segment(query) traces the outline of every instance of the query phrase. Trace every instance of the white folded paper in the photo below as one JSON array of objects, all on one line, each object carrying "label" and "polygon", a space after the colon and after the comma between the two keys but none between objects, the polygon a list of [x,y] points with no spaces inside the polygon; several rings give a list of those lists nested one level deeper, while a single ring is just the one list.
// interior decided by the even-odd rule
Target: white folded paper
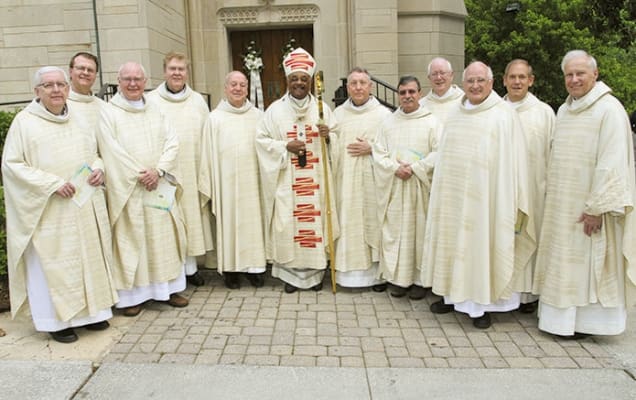
[{"label": "white folded paper", "polygon": [[87,164],[83,164],[80,168],[69,181],[75,188],[75,193],[71,200],[80,208],[93,196],[98,187],[93,186],[88,183],[88,178],[92,172],[92,169]]},{"label": "white folded paper", "polygon": [[172,207],[174,202],[176,189],[177,187],[169,182],[164,178],[160,178],[157,188],[152,191],[144,191],[143,202],[144,206],[169,211]]}]

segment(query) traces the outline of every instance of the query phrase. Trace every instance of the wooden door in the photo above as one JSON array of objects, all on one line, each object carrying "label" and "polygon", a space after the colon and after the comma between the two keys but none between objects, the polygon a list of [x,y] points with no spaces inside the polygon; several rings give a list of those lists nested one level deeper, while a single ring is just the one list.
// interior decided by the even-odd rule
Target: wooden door
[{"label": "wooden door", "polygon": [[249,78],[249,73],[245,70],[243,59],[252,40],[256,48],[260,50],[264,66],[261,72],[261,79],[263,91],[264,105],[266,107],[285,93],[286,89],[286,81],[284,71],[282,67],[282,59],[286,45],[293,39],[294,47],[301,47],[313,54],[313,28],[295,28],[293,29],[278,29],[251,31],[233,31],[229,33],[232,58],[233,69],[244,72]]}]

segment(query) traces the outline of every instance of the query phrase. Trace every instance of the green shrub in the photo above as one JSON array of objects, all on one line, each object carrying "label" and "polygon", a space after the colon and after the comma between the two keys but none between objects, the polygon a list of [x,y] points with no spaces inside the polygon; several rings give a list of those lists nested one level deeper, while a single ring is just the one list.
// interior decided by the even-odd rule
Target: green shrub
[{"label": "green shrub", "polygon": [[10,126],[15,116],[20,110],[17,110],[12,112],[8,111],[0,111],[0,154],[2,154],[4,142]]},{"label": "green shrub", "polygon": [[[6,219],[4,199],[3,188],[4,187],[0,186],[0,276],[3,276],[7,274],[7,262],[6,239]],[[2,154],[4,142],[10,126],[15,116],[19,110],[17,110],[12,112],[0,111],[0,155]]]}]

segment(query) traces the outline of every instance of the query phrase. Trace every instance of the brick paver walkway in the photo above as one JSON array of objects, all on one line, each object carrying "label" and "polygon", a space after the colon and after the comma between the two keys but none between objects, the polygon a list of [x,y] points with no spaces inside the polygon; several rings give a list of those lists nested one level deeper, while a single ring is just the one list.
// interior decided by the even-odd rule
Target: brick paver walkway
[{"label": "brick paver walkway", "polygon": [[185,294],[190,298],[190,305],[183,309],[175,309],[163,303],[148,303],[136,321],[103,360],[146,363],[218,364],[287,366],[379,367],[480,368],[623,368],[598,342],[601,338],[589,338],[577,341],[560,340],[537,330],[536,316],[515,312],[493,315],[493,325],[487,330],[475,329],[467,315],[455,313],[436,315],[429,312],[429,304],[438,298],[430,294],[423,300],[415,301],[404,298],[392,298],[387,292],[377,293],[367,290],[341,289],[333,296],[326,276],[323,292],[302,291],[291,294],[284,293],[280,281],[268,278],[263,288],[255,289],[244,279],[240,290],[227,290],[215,271],[204,271],[207,285],[194,289],[190,286]]}]

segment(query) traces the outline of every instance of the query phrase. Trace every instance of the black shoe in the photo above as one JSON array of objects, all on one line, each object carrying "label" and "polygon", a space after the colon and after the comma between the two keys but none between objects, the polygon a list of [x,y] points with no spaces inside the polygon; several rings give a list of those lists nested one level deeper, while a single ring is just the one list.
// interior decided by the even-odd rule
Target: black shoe
[{"label": "black shoe", "polygon": [[420,300],[425,298],[427,290],[424,287],[416,285],[412,285],[409,290],[408,297],[413,300]]},{"label": "black shoe", "polygon": [[393,297],[399,298],[403,297],[407,294],[408,288],[400,287],[401,286],[392,285],[392,287],[390,291],[390,295]]},{"label": "black shoe", "polygon": [[108,321],[105,320],[100,322],[90,324],[83,326],[88,330],[95,331],[99,331],[106,330],[110,325]]},{"label": "black shoe", "polygon": [[204,285],[205,281],[201,274],[197,271],[192,275],[186,276],[187,282],[194,286],[198,287]]},{"label": "black shoe", "polygon": [[474,327],[478,328],[479,329],[486,329],[490,327],[492,323],[491,322],[490,314],[486,312],[483,316],[475,318],[472,319]]},{"label": "black shoe", "polygon": [[239,273],[233,273],[228,272],[224,273],[224,280],[225,286],[229,289],[239,289],[240,287],[240,277]]},{"label": "black shoe", "polygon": [[530,314],[536,311],[538,303],[538,300],[530,303],[523,303],[519,305],[518,311],[525,314]]},{"label": "black shoe", "polygon": [[297,291],[298,289],[298,288],[288,283],[285,283],[284,288],[285,293],[293,293]]},{"label": "black shoe", "polygon": [[253,287],[259,288],[264,286],[265,280],[265,276],[264,278],[265,273],[261,273],[247,273],[245,274],[246,278],[250,283]]},{"label": "black shoe", "polygon": [[375,292],[382,292],[386,291],[388,285],[386,284],[388,283],[380,283],[382,284],[377,284],[372,286],[372,290]]},{"label": "black shoe", "polygon": [[56,341],[62,343],[70,343],[74,342],[78,340],[78,337],[74,331],[73,328],[69,328],[54,332],[50,332],[51,337]]},{"label": "black shoe", "polygon": [[445,305],[444,300],[439,300],[439,301],[432,303],[429,308],[432,313],[439,314],[445,314],[454,311],[454,305],[450,304],[446,304]]},{"label": "black shoe", "polygon": [[313,286],[314,287],[311,287],[312,290],[318,292],[316,291],[321,291],[323,287],[323,283],[321,282],[319,283],[318,284]]},{"label": "black shoe", "polygon": [[576,340],[583,339],[587,338],[591,336],[590,334],[580,333],[581,332],[576,332],[572,335],[553,335],[560,339],[565,340]]}]

